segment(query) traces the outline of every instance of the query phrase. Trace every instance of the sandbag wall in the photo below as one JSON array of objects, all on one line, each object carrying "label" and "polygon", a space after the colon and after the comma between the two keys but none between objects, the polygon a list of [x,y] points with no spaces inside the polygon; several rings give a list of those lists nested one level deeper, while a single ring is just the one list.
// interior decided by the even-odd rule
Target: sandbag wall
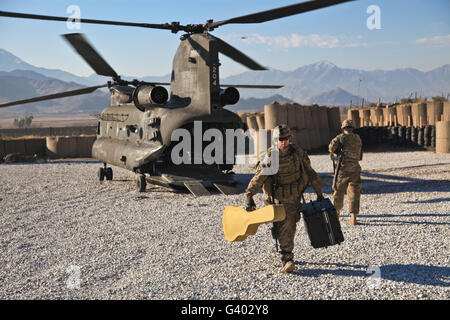
[{"label": "sandbag wall", "polygon": [[28,139],[0,139],[0,159],[2,159],[9,154],[32,155],[36,154],[41,157],[46,156],[52,158],[87,157],[91,157],[91,148],[97,136],[90,136],[68,137],[26,138]]}]

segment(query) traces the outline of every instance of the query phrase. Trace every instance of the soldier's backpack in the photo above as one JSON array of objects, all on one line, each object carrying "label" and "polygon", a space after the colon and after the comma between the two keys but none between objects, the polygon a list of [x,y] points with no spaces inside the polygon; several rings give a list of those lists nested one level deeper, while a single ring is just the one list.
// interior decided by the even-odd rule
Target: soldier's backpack
[{"label": "soldier's backpack", "polygon": [[338,244],[344,241],[338,216],[335,208],[329,199],[326,198],[322,200],[312,201],[308,202],[302,211],[305,227],[310,239],[311,245],[315,248],[320,248]]}]

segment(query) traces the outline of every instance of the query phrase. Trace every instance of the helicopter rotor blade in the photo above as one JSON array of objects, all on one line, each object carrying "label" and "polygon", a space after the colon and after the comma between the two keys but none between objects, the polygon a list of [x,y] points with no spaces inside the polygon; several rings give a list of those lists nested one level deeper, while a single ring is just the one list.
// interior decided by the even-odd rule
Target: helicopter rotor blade
[{"label": "helicopter rotor blade", "polygon": [[355,0],[312,0],[304,2],[295,4],[259,12],[243,16],[241,16],[208,24],[208,27],[215,28],[226,24],[237,23],[259,23],[273,20],[293,15],[315,10],[318,9]]},{"label": "helicopter rotor blade", "polygon": [[58,93],[42,96],[26,99],[9,102],[4,103],[0,104],[0,108],[29,103],[48,100],[67,97],[91,93],[96,90],[100,88],[106,87],[109,85],[107,84],[103,84],[105,85],[101,85],[89,87]]},{"label": "helicopter rotor blade", "polygon": [[240,88],[259,89],[278,89],[284,87],[284,85],[240,85],[224,84],[220,84],[220,87],[231,87]]},{"label": "helicopter rotor blade", "polygon": [[262,66],[252,59],[240,51],[224,41],[219,38],[215,37],[211,35],[218,43],[219,52],[225,55],[235,61],[247,67],[252,70],[266,70],[268,69]]},{"label": "helicopter rotor blade", "polygon": [[[127,22],[104,20],[89,19],[79,18],[78,21],[82,23],[98,24],[111,25],[128,26],[148,28],[158,29],[162,29],[173,30],[174,26],[166,23],[164,24],[157,24],[141,23]],[[0,16],[15,18],[35,19],[39,20],[60,21],[68,21],[70,17],[64,17],[41,15],[29,14],[12,12],[0,11]]]},{"label": "helicopter rotor blade", "polygon": [[77,52],[91,67],[98,75],[109,76],[116,80],[120,79],[118,75],[112,68],[100,55],[86,39],[83,34],[77,33],[69,34],[62,35]]}]

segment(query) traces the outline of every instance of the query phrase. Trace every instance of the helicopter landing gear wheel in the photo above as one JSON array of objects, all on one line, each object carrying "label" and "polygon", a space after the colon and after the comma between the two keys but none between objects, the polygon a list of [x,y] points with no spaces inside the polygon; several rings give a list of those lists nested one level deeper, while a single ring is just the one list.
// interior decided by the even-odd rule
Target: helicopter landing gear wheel
[{"label": "helicopter landing gear wheel", "polygon": [[146,188],[146,182],[145,175],[141,174],[136,177],[136,182],[137,190],[140,192],[145,192]]},{"label": "helicopter landing gear wheel", "polygon": [[104,168],[99,168],[98,173],[99,181],[103,181],[106,175],[106,172]]},{"label": "helicopter landing gear wheel", "polygon": [[113,172],[112,168],[108,167],[107,169],[106,167],[105,174],[106,180],[112,180],[113,178]]}]

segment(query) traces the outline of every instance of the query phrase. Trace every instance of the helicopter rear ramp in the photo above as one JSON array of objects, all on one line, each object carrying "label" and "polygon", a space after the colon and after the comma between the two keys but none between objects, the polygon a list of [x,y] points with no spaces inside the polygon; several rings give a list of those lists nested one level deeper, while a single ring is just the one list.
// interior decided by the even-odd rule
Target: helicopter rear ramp
[{"label": "helicopter rear ramp", "polygon": [[180,166],[173,166],[169,168],[165,167],[163,173],[156,169],[154,173],[147,178],[147,182],[180,191],[190,191],[195,197],[209,195],[213,192],[219,192],[225,195],[236,194],[240,192],[237,187],[237,181],[235,181],[233,174],[228,174],[224,173],[218,169],[211,168],[211,166],[185,165]]}]

